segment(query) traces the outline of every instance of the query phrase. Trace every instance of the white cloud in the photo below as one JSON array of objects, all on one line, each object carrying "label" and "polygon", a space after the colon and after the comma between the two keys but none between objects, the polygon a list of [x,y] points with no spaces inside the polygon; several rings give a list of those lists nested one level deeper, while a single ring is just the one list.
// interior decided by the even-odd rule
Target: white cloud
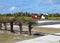
[{"label": "white cloud", "polygon": [[14,6],[13,5],[10,9],[10,11],[12,11],[16,10],[16,7]]},{"label": "white cloud", "polygon": [[53,3],[53,0],[48,0],[49,3]]},{"label": "white cloud", "polygon": [[47,4],[53,4],[53,0],[44,0],[44,2],[42,3]]}]

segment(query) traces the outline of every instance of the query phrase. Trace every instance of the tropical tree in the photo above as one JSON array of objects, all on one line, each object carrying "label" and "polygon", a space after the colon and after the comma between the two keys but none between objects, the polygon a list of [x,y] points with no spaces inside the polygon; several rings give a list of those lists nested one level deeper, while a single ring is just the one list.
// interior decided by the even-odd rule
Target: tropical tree
[{"label": "tropical tree", "polygon": [[12,33],[13,32],[14,32],[13,28],[13,24],[15,20],[16,21],[15,17],[14,17],[9,20],[10,24],[11,29],[10,27]]},{"label": "tropical tree", "polygon": [[8,18],[6,16],[2,18],[2,23],[4,24],[5,30],[7,30],[7,26]]},{"label": "tropical tree", "polygon": [[0,30],[2,30],[2,19],[0,17]]},{"label": "tropical tree", "polygon": [[20,34],[22,34],[22,19],[16,18],[15,24],[17,24],[18,25],[20,30]]},{"label": "tropical tree", "polygon": [[36,20],[32,19],[27,19],[29,20],[25,20],[28,25],[29,32],[27,33],[30,35],[31,35],[32,25],[36,24]]}]

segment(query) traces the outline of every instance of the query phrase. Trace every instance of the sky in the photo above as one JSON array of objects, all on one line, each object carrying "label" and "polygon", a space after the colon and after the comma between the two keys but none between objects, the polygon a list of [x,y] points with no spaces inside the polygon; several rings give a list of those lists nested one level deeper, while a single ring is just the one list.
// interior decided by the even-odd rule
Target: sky
[{"label": "sky", "polygon": [[20,12],[24,12],[37,13],[60,13],[60,0],[0,0],[0,13],[13,13]]}]

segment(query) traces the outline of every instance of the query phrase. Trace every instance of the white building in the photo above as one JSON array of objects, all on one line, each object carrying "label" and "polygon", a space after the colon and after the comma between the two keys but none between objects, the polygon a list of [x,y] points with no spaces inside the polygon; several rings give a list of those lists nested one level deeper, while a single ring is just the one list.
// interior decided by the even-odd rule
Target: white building
[{"label": "white building", "polygon": [[42,14],[41,19],[45,19],[45,15],[44,17]]}]

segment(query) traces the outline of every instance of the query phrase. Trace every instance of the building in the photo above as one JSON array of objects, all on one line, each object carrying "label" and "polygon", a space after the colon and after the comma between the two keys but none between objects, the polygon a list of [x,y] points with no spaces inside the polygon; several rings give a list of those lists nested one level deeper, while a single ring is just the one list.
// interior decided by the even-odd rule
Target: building
[{"label": "building", "polygon": [[34,19],[48,19],[48,15],[44,14],[39,15],[37,14],[33,14],[32,17]]},{"label": "building", "polygon": [[38,15],[32,15],[32,18],[35,19],[39,19],[42,18]]},{"label": "building", "polygon": [[42,14],[41,19],[45,19],[45,16],[43,15]]}]

